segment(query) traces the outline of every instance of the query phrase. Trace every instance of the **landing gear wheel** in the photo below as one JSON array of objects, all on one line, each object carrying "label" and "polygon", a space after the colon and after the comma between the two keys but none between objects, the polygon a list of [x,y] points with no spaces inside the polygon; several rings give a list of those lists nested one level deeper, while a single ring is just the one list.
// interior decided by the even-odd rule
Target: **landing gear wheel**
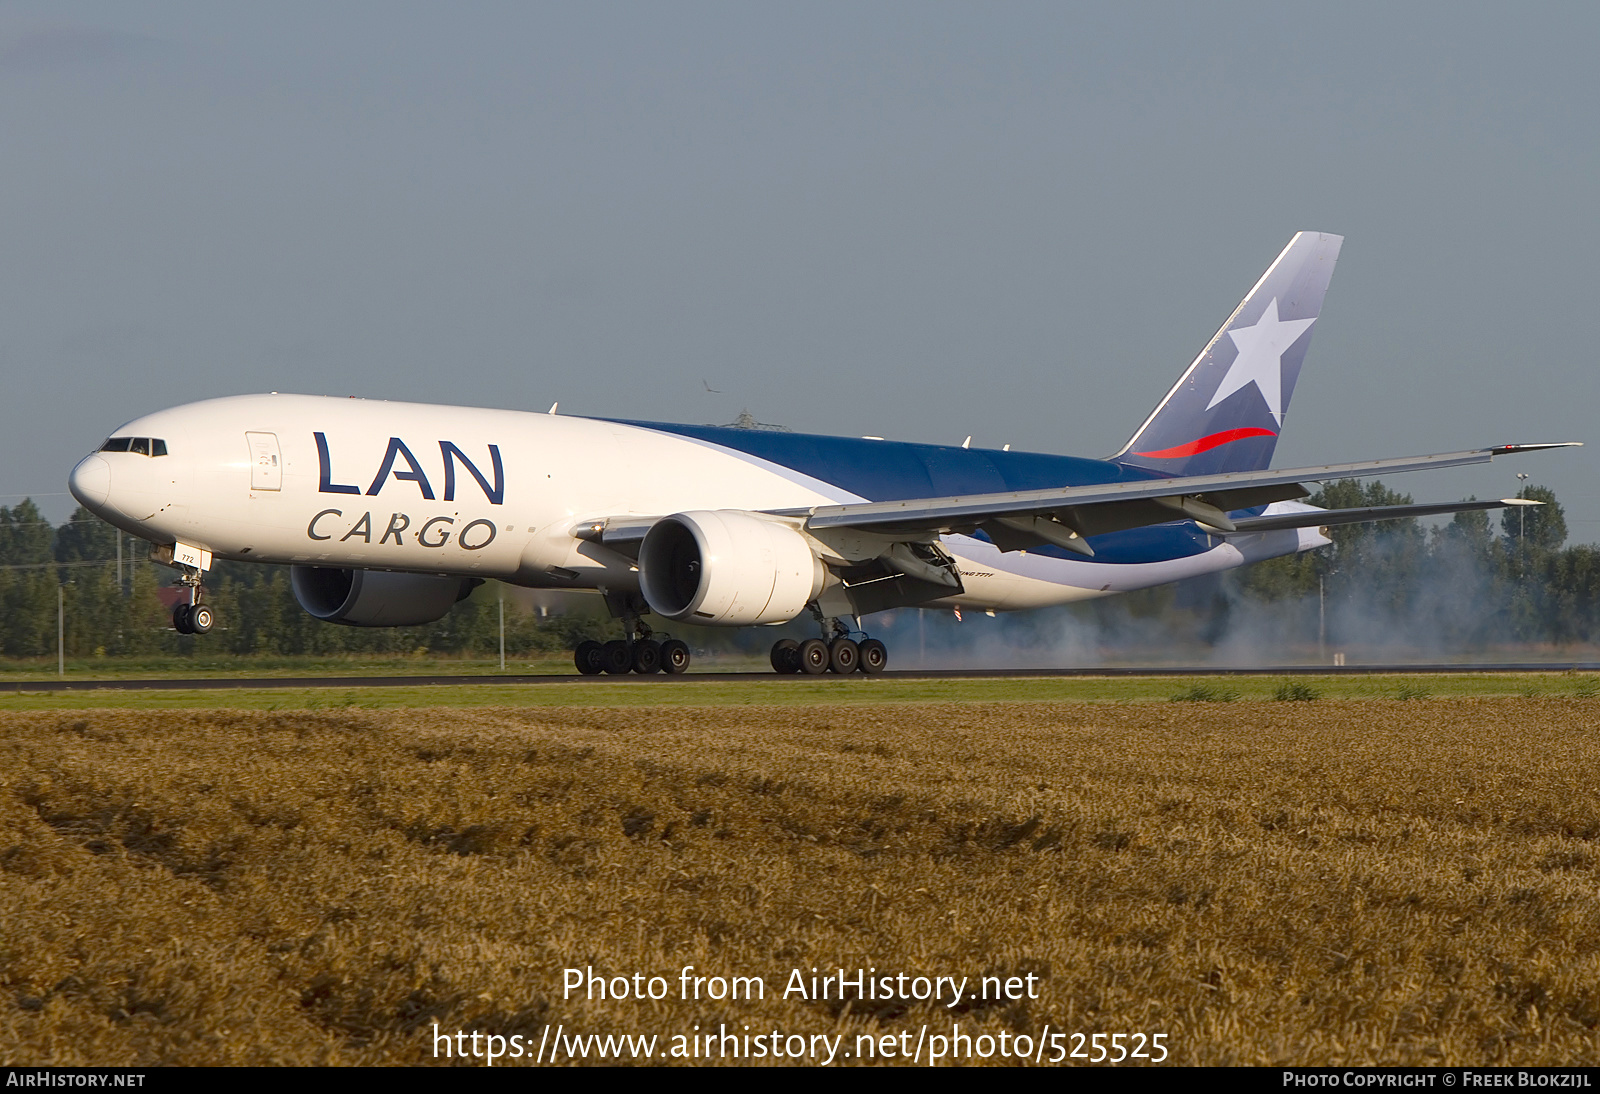
[{"label": "landing gear wheel", "polygon": [[191,622],[193,606],[186,604],[180,604],[173,610],[173,627],[179,634],[195,634]]},{"label": "landing gear wheel", "polygon": [[634,643],[632,654],[632,667],[634,672],[643,675],[649,675],[660,671],[662,664],[662,651],[660,643],[645,638]]},{"label": "landing gear wheel", "polygon": [[691,659],[690,649],[685,642],[674,639],[661,644],[661,671],[670,674],[683,674],[687,669]]},{"label": "landing gear wheel", "polygon": [[798,652],[801,644],[795,639],[782,639],[773,645],[770,656],[771,663],[775,672],[782,674],[792,674],[798,672],[800,668]]},{"label": "landing gear wheel", "polygon": [[630,672],[633,666],[632,654],[627,642],[622,640],[613,640],[603,644],[600,661],[604,670],[607,674],[622,675]]},{"label": "landing gear wheel", "polygon": [[830,652],[829,669],[836,674],[848,675],[856,671],[860,658],[858,645],[849,638],[842,637],[834,639],[829,648]]},{"label": "landing gear wheel", "polygon": [[190,606],[188,613],[188,622],[191,633],[199,635],[208,633],[214,625],[214,613],[209,605],[201,603]]},{"label": "landing gear wheel", "polygon": [[875,675],[885,670],[887,662],[887,651],[884,643],[875,639],[866,639],[859,644],[859,670],[866,674]]},{"label": "landing gear wheel", "polygon": [[799,671],[809,675],[820,675],[828,670],[831,658],[831,652],[828,645],[819,639],[810,639],[800,644],[798,652]]},{"label": "landing gear wheel", "polygon": [[577,669],[582,675],[597,675],[603,671],[603,665],[601,659],[603,647],[600,642],[593,640],[586,640],[579,643],[575,650],[574,658]]}]

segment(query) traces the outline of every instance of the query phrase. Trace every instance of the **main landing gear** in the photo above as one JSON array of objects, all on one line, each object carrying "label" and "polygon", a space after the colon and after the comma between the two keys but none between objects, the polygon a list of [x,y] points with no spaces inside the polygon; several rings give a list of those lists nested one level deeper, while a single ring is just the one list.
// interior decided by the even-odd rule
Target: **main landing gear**
[{"label": "main landing gear", "polygon": [[176,583],[188,588],[189,603],[178,605],[173,612],[173,627],[180,634],[206,634],[213,628],[215,620],[213,609],[202,600],[204,593],[201,583],[203,574],[198,570],[186,570]]},{"label": "main landing gear", "polygon": [[781,674],[795,674],[819,675],[828,672],[844,675],[859,671],[872,676],[881,673],[887,666],[887,647],[877,639],[867,638],[858,642],[849,637],[853,630],[839,619],[822,617],[820,611],[814,611],[822,630],[823,638],[805,640],[781,639],[773,645],[770,657],[773,670]]},{"label": "main landing gear", "polygon": [[659,672],[676,675],[685,672],[692,658],[687,643],[673,638],[661,643],[650,637],[637,637],[631,640],[614,640],[602,643],[591,639],[581,642],[575,649],[575,663],[579,672],[585,675],[609,674],[622,675],[632,672],[647,675]]},{"label": "main landing gear", "polygon": [[635,604],[626,604],[619,609],[628,634],[627,639],[604,642],[586,640],[576,647],[574,660],[578,671],[585,675],[609,674],[624,675],[630,672],[646,675],[662,672],[671,675],[683,674],[690,664],[691,652],[687,644],[676,638],[658,642]]}]

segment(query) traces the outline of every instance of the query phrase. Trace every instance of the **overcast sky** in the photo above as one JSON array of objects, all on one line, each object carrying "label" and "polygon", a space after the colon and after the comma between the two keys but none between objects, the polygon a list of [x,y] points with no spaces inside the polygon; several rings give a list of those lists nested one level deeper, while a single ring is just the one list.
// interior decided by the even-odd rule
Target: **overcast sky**
[{"label": "overcast sky", "polygon": [[1279,466],[1464,449],[1508,441],[1589,440],[1591,447],[1390,482],[1421,500],[1510,495],[1519,469],[1558,492],[1576,542],[1600,541],[1600,430],[1595,429],[1600,173],[1600,5],[1354,4],[582,4],[76,3],[0,3],[0,495],[34,495],[54,520],[71,512],[63,480],[74,461],[125,419],[174,404],[235,393],[275,390],[504,407],[690,422],[731,422],[741,409],[800,430],[1104,456],[1117,450],[1297,229],[1347,237],[1279,445]]}]

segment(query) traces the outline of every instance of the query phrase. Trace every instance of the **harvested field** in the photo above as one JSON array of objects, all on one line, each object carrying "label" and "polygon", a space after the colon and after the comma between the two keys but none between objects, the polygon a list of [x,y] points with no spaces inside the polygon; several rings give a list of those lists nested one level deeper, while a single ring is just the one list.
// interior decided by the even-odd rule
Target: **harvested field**
[{"label": "harvested field", "polygon": [[[1298,702],[1010,703],[276,711],[110,710],[0,713],[0,1064],[354,1064],[434,1062],[434,1026],[539,1042],[544,1031],[661,1035],[658,1057],[696,1026],[828,1036],[927,1032],[1157,1034],[1177,1064],[1597,1064],[1600,1017],[1600,700],[1582,698],[1413,699]],[[1036,978],[1037,999],[935,1002],[782,998],[794,969],[961,977]],[[672,993],[662,1001],[563,998],[563,968],[662,978]],[[763,979],[764,999],[681,1001],[680,969]]]}]

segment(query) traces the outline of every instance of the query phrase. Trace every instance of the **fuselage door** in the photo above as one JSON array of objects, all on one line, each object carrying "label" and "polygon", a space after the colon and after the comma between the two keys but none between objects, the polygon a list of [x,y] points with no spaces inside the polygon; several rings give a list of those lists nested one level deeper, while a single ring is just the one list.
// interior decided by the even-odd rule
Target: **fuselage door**
[{"label": "fuselage door", "polygon": [[282,480],[282,464],[278,440],[274,433],[264,432],[246,432],[246,436],[251,460],[251,491],[280,491]]}]

